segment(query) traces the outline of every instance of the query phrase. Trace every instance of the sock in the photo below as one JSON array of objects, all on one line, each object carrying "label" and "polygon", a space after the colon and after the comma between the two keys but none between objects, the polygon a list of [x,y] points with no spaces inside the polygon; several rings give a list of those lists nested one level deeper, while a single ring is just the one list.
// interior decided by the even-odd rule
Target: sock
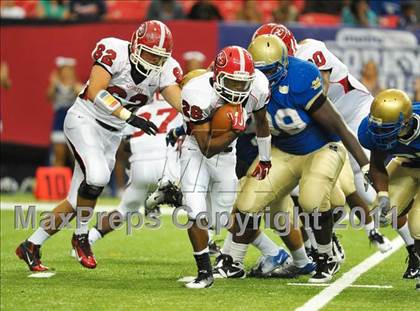
[{"label": "sock", "polygon": [[89,230],[88,226],[89,222],[85,222],[79,221],[79,222],[76,227],[75,232],[76,236],[77,235],[87,234]]},{"label": "sock", "polygon": [[408,223],[407,223],[399,229],[398,230],[397,229],[398,233],[404,241],[407,246],[413,245],[414,243],[414,239],[411,237],[408,226]]},{"label": "sock", "polygon": [[315,237],[311,228],[307,228],[305,229],[309,238],[310,243],[313,248],[315,249],[319,248],[317,246],[317,243]]},{"label": "sock", "polygon": [[226,238],[225,238],[223,246],[220,253],[230,255],[232,241],[232,237],[233,237],[232,233],[228,231]]},{"label": "sock", "polygon": [[419,262],[420,260],[420,240],[415,240],[414,243],[416,254],[417,258],[418,256]]},{"label": "sock", "polygon": [[248,244],[236,243],[232,241],[230,255],[232,256],[233,260],[233,262],[238,262],[243,263],[244,259],[245,256],[249,245]]},{"label": "sock", "polygon": [[197,267],[199,272],[204,271],[208,273],[211,273],[212,269],[211,262],[210,263],[209,249],[207,246],[205,249],[199,252],[193,252],[194,257],[196,262]]},{"label": "sock", "polygon": [[311,262],[311,261],[307,256],[304,246],[303,246],[298,249],[294,251],[291,251],[291,254],[293,258],[294,265],[295,265],[300,268],[304,267],[307,264]]},{"label": "sock", "polygon": [[330,256],[334,255],[332,253],[332,243],[330,243],[325,245],[319,244],[318,245],[318,252],[321,253],[325,253],[329,255]]},{"label": "sock", "polygon": [[89,230],[89,232],[88,239],[90,244],[93,245],[95,242],[103,237],[100,231],[95,227],[94,227]]},{"label": "sock", "polygon": [[209,243],[209,244],[213,241],[214,231],[211,229],[208,230],[208,234],[209,240],[208,239]]},{"label": "sock", "polygon": [[51,236],[41,227],[39,227],[28,239],[28,241],[36,245],[41,245]]},{"label": "sock", "polygon": [[278,254],[279,248],[265,233],[261,232],[258,236],[252,243],[255,247],[259,249],[264,256],[274,256]]},{"label": "sock", "polygon": [[312,244],[311,243],[309,238],[305,241],[304,242],[304,247],[307,249],[311,249]]},{"label": "sock", "polygon": [[372,220],[369,224],[365,224],[364,228],[367,235],[369,238],[370,232],[370,231],[374,229],[374,221]]}]

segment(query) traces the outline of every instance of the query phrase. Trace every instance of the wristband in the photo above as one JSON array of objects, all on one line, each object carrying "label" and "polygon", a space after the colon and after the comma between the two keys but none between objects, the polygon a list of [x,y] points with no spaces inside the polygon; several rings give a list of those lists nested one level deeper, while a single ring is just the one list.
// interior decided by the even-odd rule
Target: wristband
[{"label": "wristband", "polygon": [[386,197],[388,198],[389,196],[388,191],[379,191],[377,194],[378,197]]},{"label": "wristband", "polygon": [[119,108],[121,107],[121,103],[113,96],[107,91],[105,90],[100,90],[97,94],[94,100],[94,105],[99,109],[103,111],[108,114],[111,114]]},{"label": "wristband", "polygon": [[271,135],[270,135],[266,137],[256,137],[258,148],[259,157],[260,161],[271,161]]}]

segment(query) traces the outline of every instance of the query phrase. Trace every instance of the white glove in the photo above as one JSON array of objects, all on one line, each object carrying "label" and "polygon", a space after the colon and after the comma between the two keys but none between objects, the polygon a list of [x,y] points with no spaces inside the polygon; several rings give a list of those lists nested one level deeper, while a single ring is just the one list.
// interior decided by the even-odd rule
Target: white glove
[{"label": "white glove", "polygon": [[388,192],[384,191],[380,191],[377,195],[377,199],[378,207],[380,211],[380,216],[379,221],[381,226],[386,226],[390,224],[390,219],[388,216],[389,212],[390,214],[391,206],[389,197]]}]

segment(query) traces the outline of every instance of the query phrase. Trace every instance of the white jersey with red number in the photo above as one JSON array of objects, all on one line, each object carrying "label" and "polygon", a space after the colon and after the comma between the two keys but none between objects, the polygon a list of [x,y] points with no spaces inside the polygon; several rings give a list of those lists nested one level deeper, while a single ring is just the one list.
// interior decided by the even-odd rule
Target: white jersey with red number
[{"label": "white jersey with red number", "polygon": [[[295,57],[313,62],[321,71],[330,71],[330,83],[327,95],[347,122],[353,119],[356,111],[364,113],[369,110],[371,102],[370,100],[371,96],[367,88],[353,76],[349,72],[347,66],[338,59],[334,54],[330,52],[322,41],[311,39],[305,39],[298,45]],[[366,95],[366,100],[352,100],[352,91],[353,89]]]},{"label": "white jersey with red number", "polygon": [[131,137],[130,140],[130,144],[132,155],[130,158],[130,162],[139,160],[152,159],[157,159],[166,158],[166,152],[172,152],[176,149],[169,146],[167,151],[166,140],[166,134],[168,130],[182,125],[182,115],[179,113],[171,106],[157,93],[153,97],[153,102],[139,108],[136,114],[145,118],[153,122],[159,129],[158,133],[154,136],[145,134],[144,131],[138,129],[130,125],[128,125],[124,128],[123,135]]},{"label": "white jersey with red number", "polygon": [[[106,38],[99,41],[92,53],[92,57],[96,64],[99,65],[111,74],[111,80],[107,89],[115,97],[130,111],[135,111],[140,107],[151,102],[154,93],[170,85],[178,83],[182,77],[182,72],[177,61],[170,56],[160,73],[153,73],[138,84],[135,83],[131,75],[132,68],[129,58],[129,42],[115,38]],[[94,118],[118,129],[122,129],[126,123],[113,115],[110,115],[97,108],[90,100],[87,100],[87,90],[89,86],[89,80],[74,104],[74,109],[83,110]]]},{"label": "white jersey with red number", "polygon": [[[182,89],[183,111],[184,125],[188,130],[189,123],[196,124],[204,123],[210,121],[216,110],[226,102],[216,93],[211,84],[211,79],[213,76],[213,72],[208,72],[189,81]],[[246,118],[250,117],[251,113],[259,110],[265,107],[269,98],[269,86],[268,81],[262,72],[255,70],[256,77],[251,87],[251,92],[244,107],[244,112],[246,112]],[[185,144],[190,143],[194,145],[198,145],[193,135],[186,138]],[[233,148],[236,144],[236,140],[231,145]]]}]

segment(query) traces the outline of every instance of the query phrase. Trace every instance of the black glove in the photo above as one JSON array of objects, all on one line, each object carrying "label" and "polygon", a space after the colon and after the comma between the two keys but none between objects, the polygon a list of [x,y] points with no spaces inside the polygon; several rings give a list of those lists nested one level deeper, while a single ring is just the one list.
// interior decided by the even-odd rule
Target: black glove
[{"label": "black glove", "polygon": [[156,125],[152,122],[145,119],[134,114],[130,114],[132,115],[125,121],[129,124],[144,131],[146,134],[151,135],[155,135],[158,131],[158,129]]},{"label": "black glove", "polygon": [[169,130],[166,136],[166,144],[168,147],[169,143],[171,146],[174,146],[180,136],[185,135],[185,131],[183,126],[179,126],[181,127],[174,128]]}]

